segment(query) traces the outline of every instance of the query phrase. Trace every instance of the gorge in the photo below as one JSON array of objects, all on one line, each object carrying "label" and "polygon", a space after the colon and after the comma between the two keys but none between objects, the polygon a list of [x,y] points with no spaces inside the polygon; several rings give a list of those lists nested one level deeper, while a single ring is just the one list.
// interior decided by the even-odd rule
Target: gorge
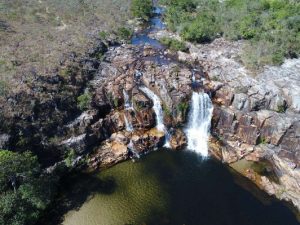
[{"label": "gorge", "polygon": [[[143,46],[142,52],[136,51],[135,47],[118,47],[114,50],[112,60],[117,68],[127,68],[126,76],[119,79],[113,76],[108,83],[109,89],[106,88],[107,93],[114,93],[112,99],[121,99],[124,103],[125,111],[131,103],[124,94],[124,100],[118,93],[118,86],[124,87],[125,93],[130,93],[134,114],[125,114],[125,128],[128,120],[134,129],[126,129],[131,134],[123,133],[122,117],[113,122],[114,126],[113,135],[99,148],[90,161],[91,168],[101,168],[126,159],[127,148],[134,149],[132,158],[140,158],[140,155],[159,148],[158,152],[142,158],[133,164],[129,162],[123,163],[112,168],[95,175],[96,182],[103,182],[105,188],[107,179],[109,196],[105,197],[107,190],[96,189],[95,197],[82,205],[78,212],[71,211],[65,215],[63,224],[80,224],[87,221],[91,224],[124,224],[124,222],[136,224],[142,223],[151,224],[197,224],[204,221],[208,224],[283,224],[287,222],[291,224],[299,224],[290,213],[285,214],[285,207],[265,195],[250,183],[234,173],[233,178],[240,181],[234,181],[251,191],[258,200],[254,200],[249,193],[245,194],[241,187],[232,188],[229,174],[224,175],[227,180],[219,179],[224,168],[213,160],[205,157],[211,154],[230,163],[235,156],[227,155],[231,151],[228,146],[220,143],[218,126],[223,127],[228,118],[220,118],[216,126],[216,117],[220,117],[219,98],[227,98],[228,94],[218,94],[222,87],[220,83],[208,79],[207,75],[200,69],[191,69],[187,64],[179,64],[171,57],[163,53],[164,49],[155,39],[149,38],[148,34],[159,33],[165,27],[156,25],[159,18],[155,18],[155,23],[147,30],[133,38],[133,43],[140,47],[144,40],[148,45]],[[249,178],[260,176],[264,177],[274,173],[268,163],[265,169],[256,169],[261,167],[255,158],[253,165],[244,166],[231,165],[239,171],[245,170],[250,172],[245,175]],[[234,202],[224,199],[225,192],[240,196],[247,203],[251,197],[249,208],[240,209],[241,203]],[[216,219],[209,210],[202,209],[203,214],[199,214],[202,206],[212,203],[215,211],[221,212]],[[245,216],[238,217],[233,211],[234,217],[228,216],[228,209],[237,209]],[[161,149],[162,145],[174,149],[187,149],[182,152],[174,153],[167,149]],[[206,199],[206,189],[217,195],[216,199]],[[133,67],[128,69],[128,58],[133,60],[138,59],[137,64]],[[218,133],[218,135],[209,138],[212,118],[212,131]],[[196,190],[192,193],[198,193],[198,197],[186,194],[191,190]],[[144,166],[150,175],[145,178],[145,172],[140,172]],[[117,118],[118,112],[114,112],[109,118]],[[170,159],[174,160],[173,165],[169,165]],[[270,210],[265,204],[271,204]],[[213,109],[213,102],[218,105]],[[178,163],[185,165],[178,168]],[[119,71],[110,67],[111,71]],[[186,152],[188,149],[196,153]],[[222,149],[221,157],[218,150]],[[137,185],[131,185],[139,180]],[[130,189],[124,193],[124,188]],[[152,108],[154,113],[149,112]],[[274,213],[279,216],[275,218]],[[174,189],[174,185],[179,189]]]},{"label": "gorge", "polygon": [[[39,157],[46,174],[58,174],[61,178],[58,195],[38,224],[90,225],[159,224],[215,225],[226,224],[272,225],[299,224],[297,218],[300,206],[300,188],[299,153],[300,142],[299,89],[299,59],[289,59],[281,66],[268,67],[256,76],[251,76],[249,71],[235,60],[243,42],[229,42],[221,38],[206,44],[198,45],[187,42],[189,51],[171,51],[159,42],[163,37],[182,41],[179,36],[167,30],[162,20],[164,9],[156,5],[148,26],[137,26],[130,43],[123,42],[110,37],[97,40],[95,45],[83,58],[72,55],[63,67],[64,75],[40,78],[30,90],[7,98],[8,106],[2,109],[0,136],[0,149],[15,149],[22,152],[30,146]],[[50,93],[49,98],[44,97],[45,92]]]}]

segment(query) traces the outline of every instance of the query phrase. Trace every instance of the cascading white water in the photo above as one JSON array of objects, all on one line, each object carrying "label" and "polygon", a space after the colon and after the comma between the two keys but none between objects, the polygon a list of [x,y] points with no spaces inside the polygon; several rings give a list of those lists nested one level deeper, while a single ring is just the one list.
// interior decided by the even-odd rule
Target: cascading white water
[{"label": "cascading white water", "polygon": [[144,86],[139,88],[141,89],[140,90],[144,92],[153,102],[153,108],[155,112],[156,116],[156,124],[157,122],[156,128],[161,131],[165,131],[165,127],[163,121],[163,112],[160,99],[159,98],[156,94],[146,87]]},{"label": "cascading white water", "polygon": [[213,106],[210,97],[205,93],[201,93],[193,92],[192,99],[192,103],[191,110],[189,115],[188,126],[186,130],[186,134],[188,139],[188,149],[192,150],[199,153],[205,157],[208,155],[208,143],[209,133],[212,115],[213,110]]},{"label": "cascading white water", "polygon": [[138,152],[137,152],[131,139],[129,145],[128,143],[128,148],[129,148],[132,154],[133,159],[134,158],[138,158],[139,160],[140,156]]},{"label": "cascading white water", "polygon": [[[125,110],[132,110],[133,108],[130,101],[129,97],[126,91],[123,88],[124,103],[125,101],[124,107],[125,105]],[[125,112],[124,115],[124,119],[125,123],[126,131],[131,132],[133,132],[134,129],[132,124],[128,121],[126,114]]]},{"label": "cascading white water", "polygon": [[156,127],[159,131],[163,131],[166,135],[166,140],[164,146],[164,147],[169,148],[170,146],[169,140],[170,136],[168,133],[168,131],[165,126],[163,122],[163,111],[159,97],[153,92],[149,89],[147,87],[143,86],[144,87],[140,87],[140,90],[144,92],[153,102],[153,108],[155,112],[156,116],[156,123],[157,123]]},{"label": "cascading white water", "polygon": [[127,93],[125,90],[126,89],[123,89],[123,93],[125,105],[125,109],[128,109],[126,110],[131,109],[133,108],[131,102]]},{"label": "cascading white water", "polygon": [[134,128],[133,130],[133,125],[130,123],[129,122],[127,118],[126,113],[124,113],[124,118],[126,131],[131,132],[133,132]]},{"label": "cascading white water", "polygon": [[195,74],[195,70],[192,70],[192,82],[195,82],[196,81]]}]

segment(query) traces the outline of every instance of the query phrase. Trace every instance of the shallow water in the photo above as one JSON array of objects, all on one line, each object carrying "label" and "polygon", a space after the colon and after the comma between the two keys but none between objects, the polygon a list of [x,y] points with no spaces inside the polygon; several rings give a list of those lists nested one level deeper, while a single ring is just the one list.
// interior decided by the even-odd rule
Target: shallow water
[{"label": "shallow water", "polygon": [[[187,151],[175,152],[167,150],[163,150],[149,154],[135,163],[129,161],[122,163],[95,175],[84,175],[74,178],[66,190],[72,194],[68,197],[76,199],[85,194],[87,198],[84,203],[75,210],[71,210],[65,215],[63,225],[113,225],[136,224],[158,225],[162,224],[211,225],[291,225],[298,224],[293,213],[279,201],[269,201],[269,205],[265,205],[248,192],[234,182],[234,177],[225,166],[211,159],[203,160],[196,153]],[[85,190],[84,194],[75,190]],[[262,196],[266,197],[264,193],[260,192]]]},{"label": "shallow water", "polygon": [[151,38],[147,35],[151,32],[165,29],[166,27],[164,23],[162,22],[161,17],[163,12],[164,12],[162,8],[160,7],[155,7],[154,10],[155,16],[150,19],[149,23],[149,27],[145,29],[140,33],[135,34],[132,39],[131,42],[133,45],[150,45],[155,48],[158,49],[163,49],[164,47],[158,40]]}]

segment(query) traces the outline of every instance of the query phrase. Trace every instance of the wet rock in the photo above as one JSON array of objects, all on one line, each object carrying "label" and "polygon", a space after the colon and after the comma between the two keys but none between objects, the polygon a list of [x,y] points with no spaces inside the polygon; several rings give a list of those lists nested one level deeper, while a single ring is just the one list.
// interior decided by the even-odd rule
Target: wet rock
[{"label": "wet rock", "polygon": [[187,138],[185,134],[182,130],[178,129],[176,129],[171,132],[170,145],[172,149],[177,150],[183,149],[187,144]]},{"label": "wet rock", "polygon": [[141,131],[134,132],[131,139],[136,150],[140,153],[147,152],[156,148],[164,146],[163,145],[165,140],[165,136],[164,132],[160,131],[155,128],[153,128],[148,131],[145,132]]},{"label": "wet rock", "polygon": [[95,169],[97,169],[110,166],[122,161],[126,160],[128,157],[128,150],[126,145],[122,143],[115,141],[111,142],[107,141],[97,149],[96,149],[95,153],[91,156],[88,162],[89,167]]}]

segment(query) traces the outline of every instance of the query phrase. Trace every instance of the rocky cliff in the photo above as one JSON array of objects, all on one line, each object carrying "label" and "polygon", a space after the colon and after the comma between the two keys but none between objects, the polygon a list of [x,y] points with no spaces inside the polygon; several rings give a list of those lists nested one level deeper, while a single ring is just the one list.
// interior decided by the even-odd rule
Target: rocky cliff
[{"label": "rocky cliff", "polygon": [[[187,139],[182,131],[188,114],[192,90],[208,92],[214,103],[210,150],[213,155],[236,168],[238,163],[243,164],[246,160],[254,163],[261,162],[260,171],[251,166],[245,166],[239,171],[269,193],[281,199],[292,201],[295,206],[300,208],[300,199],[299,186],[300,178],[299,161],[300,139],[299,60],[288,60],[280,67],[270,67],[255,75],[240,65],[237,59],[242,42],[232,43],[219,39],[210,44],[197,46],[189,44],[190,53],[179,52],[177,61],[177,55],[163,49],[155,49],[149,46],[116,45],[112,42],[104,43],[100,41],[85,57],[70,56],[56,76],[45,78],[36,77],[36,81],[29,84],[33,86],[7,98],[1,111],[0,147],[20,151],[30,148],[43,158],[46,167],[64,159],[67,152],[73,149],[78,157],[89,155],[87,162],[90,169],[97,169],[109,166],[126,159],[133,158],[164,145],[167,138],[172,149],[182,149],[187,143]],[[156,128],[156,115],[153,108],[153,101],[140,88],[145,86],[160,98],[164,114],[165,132]],[[91,94],[91,100],[84,112],[77,107],[77,97],[84,92]],[[101,61],[97,58],[101,54]]]},{"label": "rocky cliff", "polygon": [[251,166],[242,167],[238,171],[252,180],[260,187],[278,198],[290,201],[299,209],[300,205],[300,172],[299,168],[300,136],[300,82],[299,78],[300,72],[300,59],[294,59],[286,60],[284,64],[279,67],[265,67],[263,71],[252,73],[238,62],[240,50],[243,46],[243,42],[229,42],[222,39],[217,39],[213,43],[197,46],[190,44],[190,54],[179,53],[179,57],[185,61],[199,61],[203,68],[212,81],[211,85],[215,87],[213,93],[213,99],[215,107],[212,125],[212,134],[216,140],[212,140],[211,147],[212,152],[224,162],[230,164],[237,170],[237,163],[244,164],[244,160],[252,162],[263,162],[267,161],[269,166],[263,163],[262,168],[258,170]]}]

